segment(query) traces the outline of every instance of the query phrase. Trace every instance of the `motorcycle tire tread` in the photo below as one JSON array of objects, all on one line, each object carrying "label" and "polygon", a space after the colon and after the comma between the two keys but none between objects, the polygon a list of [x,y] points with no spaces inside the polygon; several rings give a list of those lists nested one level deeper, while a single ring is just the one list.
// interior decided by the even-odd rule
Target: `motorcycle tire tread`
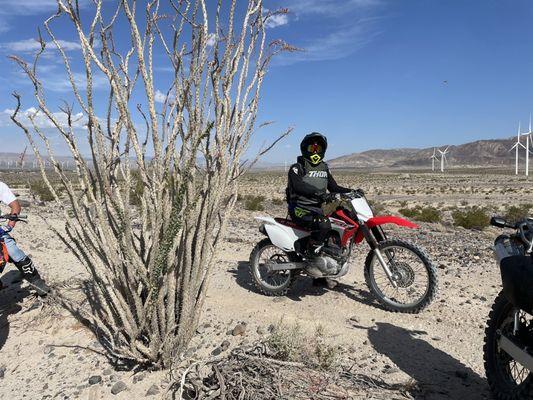
[{"label": "motorcycle tire tread", "polygon": [[389,246],[395,246],[404,247],[416,253],[427,268],[429,283],[429,290],[424,299],[415,306],[411,307],[399,307],[391,305],[380,297],[378,293],[376,293],[371,283],[370,268],[370,264],[374,255],[373,251],[370,251],[366,257],[364,271],[364,277],[368,288],[380,304],[388,311],[411,314],[417,314],[427,307],[434,299],[438,292],[438,282],[437,271],[426,252],[418,246],[407,241],[396,239],[389,239],[379,243],[379,250]]},{"label": "motorcycle tire tread", "polygon": [[[289,271],[290,277],[285,285],[279,288],[274,290],[265,288],[257,279],[256,275],[254,273],[254,264],[257,259],[262,248],[267,246],[271,246],[273,244],[269,238],[265,238],[258,243],[257,244],[252,251],[250,255],[249,266],[250,264],[249,272],[253,283],[255,288],[262,294],[268,296],[283,296],[287,294],[291,287],[294,281],[295,277],[294,271]],[[290,261],[296,261],[295,259]]]},{"label": "motorcycle tire tread", "polygon": [[533,399],[533,379],[530,377],[528,384],[523,387],[522,390],[512,393],[508,391],[503,391],[498,380],[498,373],[494,364],[494,341],[496,340],[497,330],[499,330],[502,318],[505,318],[505,315],[501,315],[510,304],[502,290],[496,298],[493,304],[490,312],[485,330],[485,336],[483,350],[484,365],[486,377],[493,396],[497,400],[512,400]]}]

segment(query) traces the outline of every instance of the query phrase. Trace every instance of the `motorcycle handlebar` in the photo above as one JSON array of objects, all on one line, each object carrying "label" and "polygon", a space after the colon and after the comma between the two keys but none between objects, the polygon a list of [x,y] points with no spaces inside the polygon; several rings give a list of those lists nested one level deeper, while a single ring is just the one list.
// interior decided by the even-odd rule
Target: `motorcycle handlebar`
[{"label": "motorcycle handlebar", "polygon": [[16,221],[27,222],[26,219],[27,219],[27,215],[8,214],[4,215],[0,215],[0,220],[5,220]]}]

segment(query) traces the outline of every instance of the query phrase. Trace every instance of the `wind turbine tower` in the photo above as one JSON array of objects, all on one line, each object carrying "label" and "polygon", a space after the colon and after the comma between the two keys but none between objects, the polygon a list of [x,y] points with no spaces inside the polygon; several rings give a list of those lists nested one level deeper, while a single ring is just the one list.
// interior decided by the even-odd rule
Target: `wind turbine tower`
[{"label": "wind turbine tower", "polygon": [[521,147],[527,150],[528,150],[521,142],[520,138],[521,134],[521,125],[519,121],[519,124],[517,134],[517,140],[515,144],[513,145],[509,151],[511,151],[515,148],[515,175],[518,175],[519,159],[519,148]]},{"label": "wind turbine tower", "polygon": [[438,160],[438,157],[436,155],[436,149],[435,147],[432,155],[430,158],[432,161],[432,170],[434,173],[435,169],[435,160],[439,161]]},{"label": "wind turbine tower", "polygon": [[449,147],[448,145],[444,151],[442,151],[439,149],[438,151],[441,155],[441,168],[440,166],[441,172],[444,172],[444,165],[445,161],[447,164],[446,154],[448,151]]},{"label": "wind turbine tower", "polygon": [[529,129],[527,133],[523,133],[524,136],[526,136],[526,147],[525,145],[526,153],[526,171],[525,175],[528,176],[529,174],[529,153],[531,152],[529,148],[530,146],[530,136],[532,132],[531,119],[531,115],[530,113],[529,125]]}]

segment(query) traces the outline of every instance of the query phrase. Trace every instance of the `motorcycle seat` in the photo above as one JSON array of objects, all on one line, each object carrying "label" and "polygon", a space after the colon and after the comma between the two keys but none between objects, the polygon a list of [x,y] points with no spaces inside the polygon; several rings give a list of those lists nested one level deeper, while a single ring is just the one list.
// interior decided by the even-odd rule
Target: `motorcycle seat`
[{"label": "motorcycle seat", "polygon": [[310,229],[305,228],[299,225],[293,221],[289,219],[283,218],[274,218],[275,221],[280,224],[286,226],[296,229],[304,231],[310,231]]}]

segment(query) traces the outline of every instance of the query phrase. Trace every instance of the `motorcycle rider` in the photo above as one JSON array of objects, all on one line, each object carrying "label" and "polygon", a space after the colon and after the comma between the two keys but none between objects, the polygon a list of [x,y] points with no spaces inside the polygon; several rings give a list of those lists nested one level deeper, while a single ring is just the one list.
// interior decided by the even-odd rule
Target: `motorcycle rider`
[{"label": "motorcycle rider", "polygon": [[[325,202],[330,201],[335,193],[347,193],[354,190],[338,185],[332,175],[328,166],[324,161],[324,157],[327,147],[327,137],[317,132],[312,132],[304,137],[300,145],[301,155],[297,158],[297,162],[290,167],[288,174],[288,183],[287,192],[288,210],[292,220],[299,225],[312,231],[308,244],[307,255],[312,257],[321,250],[325,253],[334,257],[339,257],[341,252],[338,246],[325,244],[329,232],[332,230],[330,220],[325,216],[321,206]],[[362,190],[357,189],[362,196]]]},{"label": "motorcycle rider", "polygon": [[[8,221],[6,225],[0,226],[0,237],[6,246],[9,257],[22,274],[22,276],[36,291],[38,295],[43,296],[47,294],[50,290],[35,267],[33,261],[17,246],[15,241],[9,234],[15,227],[17,221]],[[21,208],[20,204],[16,197],[10,189],[4,182],[0,181],[0,203],[7,205],[10,209],[12,214],[20,214]],[[0,280],[0,288],[2,287]]]}]

